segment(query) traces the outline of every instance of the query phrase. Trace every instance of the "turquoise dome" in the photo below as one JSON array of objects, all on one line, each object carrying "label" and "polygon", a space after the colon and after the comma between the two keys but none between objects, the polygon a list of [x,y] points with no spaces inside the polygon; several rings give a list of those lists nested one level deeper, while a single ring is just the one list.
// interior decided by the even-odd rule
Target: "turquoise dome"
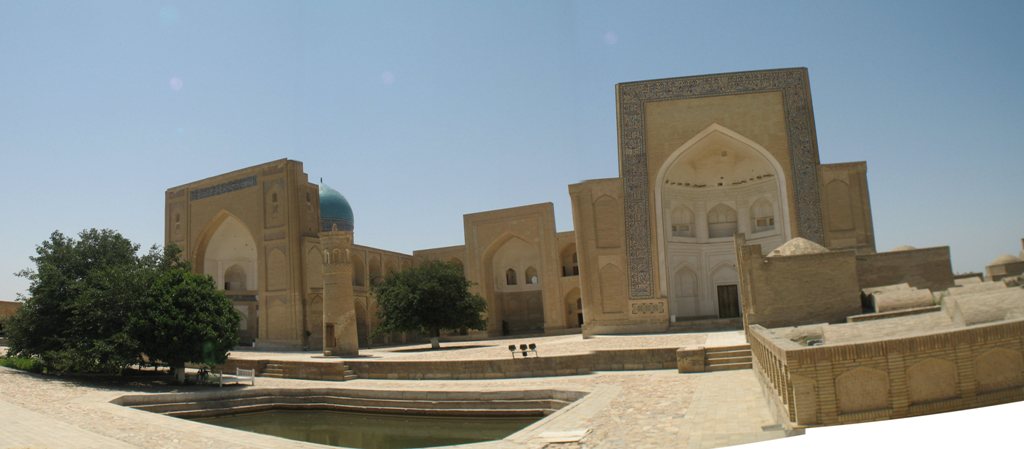
[{"label": "turquoise dome", "polygon": [[321,231],[354,231],[354,216],[351,206],[342,194],[336,190],[322,183],[319,187],[320,221],[320,225]]}]

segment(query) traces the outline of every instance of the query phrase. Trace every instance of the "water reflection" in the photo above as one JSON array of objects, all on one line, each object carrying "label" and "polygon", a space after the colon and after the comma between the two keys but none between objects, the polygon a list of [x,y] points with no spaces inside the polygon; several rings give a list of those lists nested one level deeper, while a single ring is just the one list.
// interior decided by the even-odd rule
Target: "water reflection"
[{"label": "water reflection", "polygon": [[540,418],[422,417],[416,416],[365,414],[316,410],[273,410],[260,412],[195,419],[200,422],[297,440],[337,446],[368,449],[396,449],[452,445],[501,439],[529,425]]}]

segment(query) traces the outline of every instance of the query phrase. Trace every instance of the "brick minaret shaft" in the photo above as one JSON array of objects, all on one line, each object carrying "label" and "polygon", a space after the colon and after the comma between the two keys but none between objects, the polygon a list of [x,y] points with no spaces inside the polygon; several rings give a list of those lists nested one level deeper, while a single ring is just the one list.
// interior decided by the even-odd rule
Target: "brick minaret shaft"
[{"label": "brick minaret shaft", "polygon": [[358,355],[357,321],[352,281],[352,266],[349,255],[353,242],[353,232],[332,230],[319,233],[324,256],[323,275],[323,355],[328,356],[351,356]]}]

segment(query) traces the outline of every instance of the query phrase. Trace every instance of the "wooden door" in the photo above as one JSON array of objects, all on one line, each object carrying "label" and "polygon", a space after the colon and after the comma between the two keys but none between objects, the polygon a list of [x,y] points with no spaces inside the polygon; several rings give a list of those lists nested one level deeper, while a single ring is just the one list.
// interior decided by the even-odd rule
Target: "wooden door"
[{"label": "wooden door", "polygon": [[740,311],[738,297],[738,285],[720,285],[717,287],[719,311],[719,318],[732,318],[740,316]]}]

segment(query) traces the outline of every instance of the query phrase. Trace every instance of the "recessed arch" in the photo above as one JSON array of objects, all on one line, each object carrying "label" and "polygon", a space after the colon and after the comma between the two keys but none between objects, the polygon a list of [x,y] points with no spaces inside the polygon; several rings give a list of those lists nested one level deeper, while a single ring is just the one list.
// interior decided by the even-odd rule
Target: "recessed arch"
[{"label": "recessed arch", "polygon": [[537,270],[532,266],[528,266],[524,273],[524,280],[525,284],[531,285],[535,285],[539,284],[539,279]]},{"label": "recessed arch", "polygon": [[225,270],[223,277],[224,281],[224,291],[232,291],[247,290],[247,274],[245,269],[240,263],[234,263]]},{"label": "recessed arch", "polygon": [[211,276],[219,287],[225,287],[225,277],[228,273],[228,268],[235,265],[239,266],[231,274],[236,282],[242,280],[237,277],[240,271],[244,276],[244,285],[232,286],[231,291],[251,291],[258,290],[258,251],[253,235],[247,226],[239,218],[222,209],[208,224],[200,236],[194,257],[196,271]]},{"label": "recessed arch", "polygon": [[366,287],[365,263],[360,255],[356,252],[352,252],[350,259],[352,266],[352,282],[354,287]]},{"label": "recessed arch", "polygon": [[730,238],[738,231],[738,215],[736,210],[732,207],[724,203],[718,203],[709,210],[707,214],[708,238]]},{"label": "recessed arch", "polygon": [[[778,201],[774,218],[776,232],[783,241],[787,241],[792,237],[789,221],[789,204],[786,171],[770,152],[758,143],[718,123],[713,123],[676,148],[664,161],[654,180],[657,247],[658,269],[658,286],[661,296],[670,297],[670,268],[668,264],[669,243],[671,232],[671,208],[666,201],[666,189],[691,189],[697,197],[707,192],[754,190],[754,186],[772,186],[773,195]],[[735,163],[739,160],[741,169],[731,173],[736,176],[727,179],[703,178],[688,181],[684,179],[669,179],[669,174],[678,162],[694,163],[690,166],[673,172],[673,176],[699,172],[698,156],[703,154],[705,159],[721,156],[725,160]],[[695,238],[699,242],[708,237],[707,221],[706,212],[722,201],[712,198],[703,209],[693,208],[696,226]],[[730,205],[737,216],[737,228],[741,228],[738,205]],[[716,148],[723,150],[725,154],[713,153]],[[743,204],[743,216],[747,214],[747,206]],[[675,244],[691,244],[685,241]]]},{"label": "recessed arch", "polygon": [[[544,271],[538,244],[512,232],[504,232],[491,242],[483,253],[483,270],[481,278],[481,288],[488,302],[488,315],[489,331],[495,333],[499,331],[513,333],[543,330],[544,316],[543,295],[539,285],[527,285],[523,276],[528,267],[535,267],[538,272]],[[516,284],[509,286],[508,280],[509,269],[516,273]]]},{"label": "recessed arch", "polygon": [[579,274],[579,268],[577,251],[575,241],[564,246],[560,253],[560,258],[562,274],[563,277],[576,276]]}]

